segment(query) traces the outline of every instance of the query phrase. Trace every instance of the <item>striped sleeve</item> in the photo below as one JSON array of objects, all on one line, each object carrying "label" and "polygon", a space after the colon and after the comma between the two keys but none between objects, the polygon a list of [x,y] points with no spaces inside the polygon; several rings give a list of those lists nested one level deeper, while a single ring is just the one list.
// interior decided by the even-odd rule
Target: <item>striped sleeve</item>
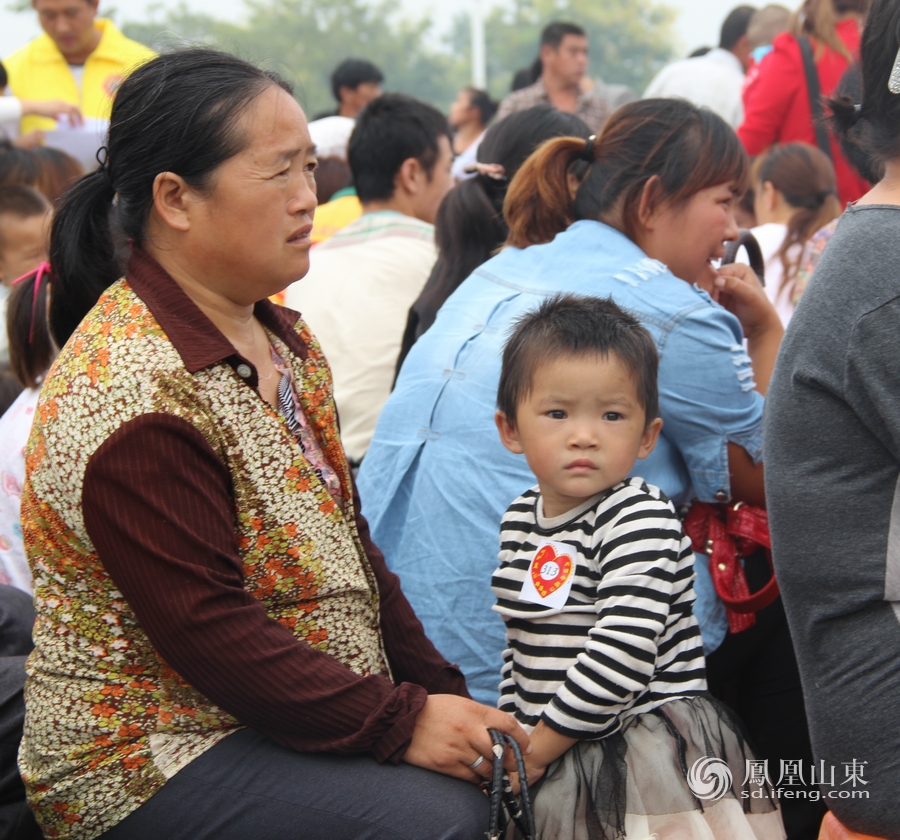
[{"label": "striped sleeve", "polygon": [[[644,694],[654,676],[660,677],[660,641],[669,626],[673,604],[691,584],[692,567],[688,557],[689,549],[676,514],[668,502],[641,493],[627,505],[620,507],[608,528],[603,529],[602,544],[596,546],[601,574],[595,595],[596,617],[583,650],[566,672],[565,678],[545,710],[543,717],[552,728],[570,737],[601,737],[618,729],[620,716]],[[667,694],[667,685],[656,686]]]}]

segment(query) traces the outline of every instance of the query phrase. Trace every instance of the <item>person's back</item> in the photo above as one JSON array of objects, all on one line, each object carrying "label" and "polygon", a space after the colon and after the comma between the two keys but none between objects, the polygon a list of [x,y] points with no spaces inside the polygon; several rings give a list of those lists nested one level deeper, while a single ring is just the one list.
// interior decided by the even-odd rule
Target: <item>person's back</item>
[{"label": "person's back", "polygon": [[[863,17],[870,0],[807,0],[793,19],[791,31],[780,34],[773,41],[771,51],[763,58],[744,91],[744,119],[737,132],[749,155],[757,156],[774,143],[804,142],[817,145],[817,138],[799,38],[806,38],[811,46],[821,96],[831,96],[852,60],[858,56]],[[834,162],[840,200],[845,203],[858,199],[868,188],[868,184],[847,162],[836,139],[829,134],[827,152]]]},{"label": "person's back", "polygon": [[719,47],[698,56],[675,62],[662,69],[651,82],[644,93],[644,98],[683,98],[698,106],[708,107],[720,116],[734,128],[740,124],[743,115],[741,92],[750,52],[747,31],[754,9],[748,6],[740,6],[732,11],[723,23]]},{"label": "person's back", "polygon": [[370,103],[360,116],[350,142],[349,160],[363,215],[314,249],[309,274],[289,288],[285,303],[301,312],[322,346],[334,376],[336,400],[341,418],[343,443],[351,462],[360,462],[365,454],[381,407],[390,393],[408,310],[422,289],[437,256],[433,223],[439,205],[450,186],[451,154],[447,121],[434,108],[402,95],[387,95]]},{"label": "person's back", "polygon": [[439,255],[428,281],[410,310],[398,363],[398,371],[413,344],[433,323],[439,309],[461,282],[502,247],[508,233],[502,210],[508,184],[529,155],[544,141],[554,136],[574,136],[586,138],[592,133],[579,117],[543,105],[515,113],[495,124],[486,133],[478,151],[479,170],[476,176],[455,187],[442,202],[436,218],[436,239]]}]

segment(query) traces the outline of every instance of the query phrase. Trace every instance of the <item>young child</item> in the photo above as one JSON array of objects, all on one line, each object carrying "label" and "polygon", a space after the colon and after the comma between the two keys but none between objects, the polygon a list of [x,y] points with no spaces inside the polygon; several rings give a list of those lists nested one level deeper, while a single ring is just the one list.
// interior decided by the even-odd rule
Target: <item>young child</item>
[{"label": "young child", "polygon": [[47,200],[33,188],[18,184],[0,186],[0,326],[0,361],[8,361],[8,341],[6,327],[6,303],[13,281],[46,260],[49,240],[50,206]]},{"label": "young child", "polygon": [[693,612],[693,555],[673,506],[660,490],[631,475],[636,461],[651,454],[662,428],[657,399],[657,351],[648,331],[609,299],[568,296],[552,298],[519,320],[504,350],[496,422],[505,447],[525,456],[539,483],[513,502],[502,520],[500,563],[491,583],[508,630],[498,705],[531,732],[532,753],[525,757],[529,780],[541,779],[534,800],[538,836],[544,840],[764,840],[784,838],[778,804],[769,788],[744,783],[752,755],[730,713],[707,694],[701,638]]}]

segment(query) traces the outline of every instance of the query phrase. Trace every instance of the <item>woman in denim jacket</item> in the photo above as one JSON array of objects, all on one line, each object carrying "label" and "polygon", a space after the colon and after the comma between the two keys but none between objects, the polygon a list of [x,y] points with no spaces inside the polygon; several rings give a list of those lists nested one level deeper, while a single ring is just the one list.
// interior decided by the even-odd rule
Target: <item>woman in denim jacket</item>
[{"label": "woman in denim jacket", "polygon": [[[764,396],[782,334],[781,322],[752,271],[742,266],[712,267],[738,233],[732,207],[747,185],[747,158],[734,132],[714,113],[677,100],[643,100],[620,108],[596,139],[562,138],[549,141],[524,164],[511,184],[504,209],[510,231],[507,248],[476,270],[445,303],[432,327],[411,350],[382,414],[360,474],[360,491],[374,537],[437,648],[463,669],[474,698],[495,703],[505,629],[491,606],[490,578],[496,564],[498,522],[511,501],[535,480],[523,457],[505,451],[494,428],[494,414],[502,346],[512,323],[546,297],[560,292],[608,296],[637,315],[654,336],[660,354],[659,395],[664,426],[656,450],[638,466],[642,477],[662,489],[679,507],[692,501],[764,503],[761,430]],[[761,755],[775,773],[781,760],[811,760],[799,681],[780,601],[760,613],[756,628],[731,636],[724,607],[713,591],[706,554],[696,556],[696,612],[710,661],[710,687],[740,712]],[[792,830],[793,815],[784,810],[789,837],[807,836]],[[812,827],[816,815],[796,821]]]}]

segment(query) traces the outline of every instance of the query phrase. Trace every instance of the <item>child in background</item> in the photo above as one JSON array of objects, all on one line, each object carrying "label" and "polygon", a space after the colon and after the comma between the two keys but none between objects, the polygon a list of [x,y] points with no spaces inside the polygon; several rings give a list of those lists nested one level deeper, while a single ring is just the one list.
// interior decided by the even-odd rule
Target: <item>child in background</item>
[{"label": "child in background", "polygon": [[8,340],[5,325],[6,303],[13,281],[27,272],[33,270],[42,262],[47,260],[50,220],[50,206],[47,200],[33,188],[19,184],[0,186],[0,326],[0,361],[8,362]]},{"label": "child in background", "polygon": [[817,231],[841,215],[842,209],[837,193],[834,168],[830,160],[816,147],[800,142],[774,147],[754,161],[751,177],[757,226],[751,229],[760,245],[765,263],[765,290],[786,327],[795,309],[802,287],[796,283],[804,246]]},{"label": "child in background", "polygon": [[34,277],[26,277],[0,301],[0,331],[5,349],[8,336],[9,366],[12,372],[4,372],[7,382],[15,382],[17,393],[0,415],[0,584],[9,584],[31,594],[31,576],[25,558],[20,521],[20,500],[24,474],[24,449],[32,423],[39,394],[39,385],[57,352],[47,326],[47,273],[36,271],[47,258],[47,244],[50,210],[46,199],[30,187],[16,185],[0,187],[0,290],[6,294],[14,280],[33,271]]},{"label": "child in background", "polygon": [[534,796],[535,819],[541,840],[645,840],[781,840],[784,835],[776,799],[770,789],[743,782],[751,753],[730,713],[706,693],[705,666],[699,629],[693,614],[693,555],[674,508],[660,490],[631,475],[635,462],[652,452],[663,424],[658,415],[656,348],[647,330],[609,299],[569,296],[552,298],[518,322],[504,350],[496,419],[502,441],[511,452],[524,454],[539,483],[513,502],[502,520],[500,565],[491,582],[508,632],[498,704],[530,731],[533,751],[525,757],[529,781],[543,777]]}]

